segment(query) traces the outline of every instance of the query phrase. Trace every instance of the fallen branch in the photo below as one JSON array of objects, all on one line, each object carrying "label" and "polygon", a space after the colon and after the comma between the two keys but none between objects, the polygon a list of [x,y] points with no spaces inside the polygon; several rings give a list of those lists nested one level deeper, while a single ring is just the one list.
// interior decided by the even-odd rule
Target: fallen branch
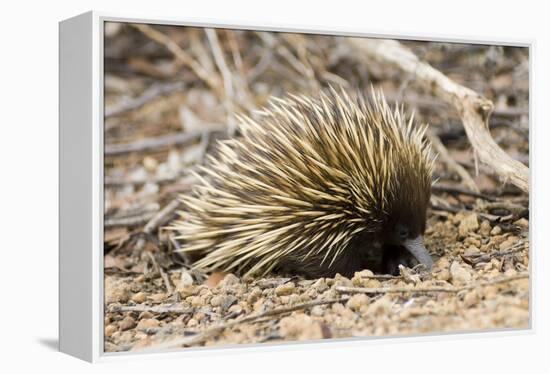
[{"label": "fallen branch", "polygon": [[121,155],[132,152],[142,152],[153,149],[176,145],[186,145],[198,140],[207,132],[212,132],[225,131],[220,128],[212,128],[212,129],[173,134],[152,138],[143,139],[132,143],[120,144],[109,144],[105,145],[104,154],[107,156]]},{"label": "fallen branch", "polygon": [[185,177],[185,173],[180,173],[172,176],[166,177],[135,178],[129,179],[131,178],[108,176],[104,176],[104,185],[109,187],[113,186],[115,187],[119,186],[136,185],[143,185],[148,183],[161,184],[165,184],[174,182],[179,179]]},{"label": "fallen branch", "polygon": [[146,234],[151,234],[155,229],[169,221],[171,217],[179,206],[180,204],[179,199],[175,199],[168,204],[155,215],[151,219],[145,226],[142,231]]},{"label": "fallen branch", "polygon": [[503,210],[514,216],[515,218],[519,218],[527,216],[529,209],[525,206],[505,201],[499,201],[495,202],[487,203],[484,207],[486,210],[492,213],[496,210]]},{"label": "fallen branch", "polygon": [[436,184],[431,187],[432,192],[442,192],[452,194],[463,195],[475,197],[483,199],[492,202],[498,201],[495,197],[469,190],[458,187],[439,184]]},{"label": "fallen branch", "polygon": [[474,211],[467,209],[451,206],[446,206],[430,203],[430,208],[435,211],[441,211],[455,214],[465,212],[476,214],[480,218],[486,219],[491,222],[502,222],[510,220],[513,218],[513,215],[500,216],[491,214]]},{"label": "fallen branch", "polygon": [[118,227],[122,226],[127,227],[138,226],[144,224],[150,220],[151,218],[155,216],[156,212],[152,211],[146,211],[139,215],[135,215],[119,217],[114,217],[105,219],[104,223],[104,227],[108,228],[109,227]]},{"label": "fallen branch", "polygon": [[190,307],[183,307],[179,305],[157,305],[153,306],[149,305],[137,304],[139,305],[112,305],[108,307],[108,312],[112,313],[129,312],[148,312],[156,314],[190,314],[194,313],[197,309]]},{"label": "fallen branch", "polygon": [[128,100],[123,100],[122,102],[106,107],[104,113],[105,118],[107,118],[125,113],[139,108],[151,101],[159,97],[168,95],[174,92],[182,91],[186,85],[182,82],[174,82],[176,83],[160,84],[153,85],[139,96]]},{"label": "fallen branch", "polygon": [[468,138],[476,154],[482,162],[486,164],[499,176],[515,185],[524,191],[528,192],[529,168],[512,158],[501,149],[492,138],[487,125],[489,116],[493,110],[493,103],[472,90],[456,83],[434,68],[427,63],[419,60],[417,56],[398,42],[393,40],[358,38],[348,38],[349,44],[370,58],[384,64],[391,64],[414,77],[416,81],[428,89],[433,95],[454,106],[460,116]]},{"label": "fallen branch", "polygon": [[516,275],[485,282],[457,287],[440,287],[436,286],[432,287],[421,287],[417,288],[397,287],[375,288],[354,287],[338,286],[334,289],[341,293],[352,293],[377,294],[400,293],[457,293],[462,291],[476,289],[476,288],[490,286],[529,278],[529,274],[525,273],[521,273]]},{"label": "fallen branch", "polygon": [[206,70],[191,56],[186,52],[175,42],[169,37],[163,33],[146,24],[128,24],[135,28],[154,41],[165,46],[179,61],[188,67],[202,80],[211,88],[216,92],[221,92],[221,83],[216,79],[217,77],[212,75]]}]

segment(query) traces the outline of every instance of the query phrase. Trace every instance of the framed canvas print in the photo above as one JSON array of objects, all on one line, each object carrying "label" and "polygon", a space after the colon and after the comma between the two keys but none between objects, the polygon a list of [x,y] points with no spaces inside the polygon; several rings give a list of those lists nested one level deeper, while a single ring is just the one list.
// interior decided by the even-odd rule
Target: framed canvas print
[{"label": "framed canvas print", "polygon": [[529,198],[530,43],[493,40],[458,40],[402,35],[359,34],[351,30],[316,30],[284,26],[212,24],[186,20],[136,19],[90,12],[60,23],[60,347],[65,352],[90,361],[115,359],[133,354],[190,354],[195,351],[305,343],[335,342],[466,333],[505,333],[531,329]]}]

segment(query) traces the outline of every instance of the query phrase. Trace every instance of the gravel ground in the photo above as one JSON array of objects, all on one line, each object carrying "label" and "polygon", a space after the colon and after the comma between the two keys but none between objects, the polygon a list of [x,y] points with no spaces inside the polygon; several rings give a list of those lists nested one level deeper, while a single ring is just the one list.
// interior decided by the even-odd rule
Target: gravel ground
[{"label": "gravel ground", "polygon": [[160,271],[155,257],[151,256],[151,268],[136,276],[132,271],[107,274],[105,278],[105,348],[106,352],[168,348],[340,338],[471,331],[529,327],[528,221],[523,218],[512,223],[495,225],[475,214],[439,214],[431,216],[425,242],[436,262],[430,274],[403,268],[399,277],[376,275],[367,270],[358,273],[351,279],[338,275],[334,278],[307,280],[296,277],[279,277],[260,279],[241,279],[232,274],[215,273],[207,277],[184,270]]}]

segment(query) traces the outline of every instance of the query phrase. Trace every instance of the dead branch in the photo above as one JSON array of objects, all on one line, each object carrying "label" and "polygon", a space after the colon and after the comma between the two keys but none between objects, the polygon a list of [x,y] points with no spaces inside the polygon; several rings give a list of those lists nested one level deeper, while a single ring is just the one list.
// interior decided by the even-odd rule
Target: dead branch
[{"label": "dead branch", "polygon": [[125,113],[139,108],[151,101],[159,97],[168,95],[175,92],[182,91],[185,86],[185,82],[173,82],[166,84],[155,84],[148,89],[139,96],[128,100],[123,100],[122,102],[106,107],[104,113],[105,118],[107,118]]},{"label": "dead branch", "polygon": [[529,168],[513,159],[500,148],[492,138],[487,125],[489,116],[493,110],[493,103],[472,90],[456,83],[434,68],[427,63],[419,60],[417,56],[399,42],[392,40],[357,38],[347,38],[350,44],[370,58],[384,64],[390,63],[408,74],[415,77],[416,81],[428,89],[433,95],[454,106],[458,112],[469,140],[476,154],[482,162],[488,165],[499,176],[515,185],[524,191],[529,192]]},{"label": "dead branch", "polygon": [[123,217],[114,217],[106,219],[105,218],[104,225],[106,228],[111,227],[115,227],[124,226],[128,227],[137,226],[144,224],[150,220],[156,213],[152,211],[147,211],[142,214]]},{"label": "dead branch", "polygon": [[186,173],[180,173],[172,176],[164,177],[138,178],[131,179],[122,177],[106,176],[104,178],[104,185],[109,187],[116,186],[138,185],[142,185],[147,183],[164,184],[171,183],[177,180],[186,176]]},{"label": "dead branch", "polygon": [[522,205],[506,201],[498,201],[487,203],[484,207],[486,210],[492,212],[496,210],[503,210],[510,213],[512,215],[517,218],[523,217],[528,214],[528,208]]},{"label": "dead branch", "polygon": [[432,192],[442,192],[452,194],[470,196],[483,199],[492,202],[498,201],[495,197],[491,196],[481,193],[454,186],[451,186],[439,184],[436,184],[431,187]]},{"label": "dead branch", "polygon": [[188,67],[202,80],[211,88],[218,93],[221,91],[221,83],[216,79],[217,77],[210,74],[192,57],[186,52],[176,43],[166,35],[150,26],[145,24],[128,24],[135,28],[154,41],[165,46],[175,57]]},{"label": "dead branch", "polygon": [[231,72],[229,69],[225,59],[224,54],[218,40],[216,29],[209,28],[205,30],[214,58],[217,67],[221,74],[223,80],[224,96],[224,105],[226,110],[228,126],[232,133],[234,130],[235,123],[233,115],[234,110],[233,99],[234,98],[233,77]]},{"label": "dead branch", "polygon": [[430,203],[430,208],[435,211],[439,211],[451,213],[455,214],[460,213],[466,212],[475,214],[479,217],[487,220],[491,222],[502,222],[511,220],[513,217],[513,215],[501,216],[485,213],[479,212],[457,207],[451,206],[445,206],[433,203]]},{"label": "dead branch", "polygon": [[160,226],[168,222],[180,204],[179,199],[174,199],[155,215],[151,219],[145,226],[142,231],[147,234],[150,234],[156,229]]},{"label": "dead branch", "polygon": [[206,130],[195,131],[191,131],[183,133],[172,134],[153,138],[149,138],[126,144],[109,144],[105,145],[104,154],[107,156],[111,156],[120,155],[132,152],[142,152],[153,149],[177,145],[187,145],[193,142],[201,139],[205,132],[221,132],[226,130],[220,127],[214,127]]},{"label": "dead branch", "polygon": [[129,312],[148,312],[156,314],[190,314],[194,313],[197,309],[190,307],[183,307],[179,305],[157,305],[153,306],[140,304],[136,305],[115,305],[117,304],[108,306],[108,312],[112,313]]}]

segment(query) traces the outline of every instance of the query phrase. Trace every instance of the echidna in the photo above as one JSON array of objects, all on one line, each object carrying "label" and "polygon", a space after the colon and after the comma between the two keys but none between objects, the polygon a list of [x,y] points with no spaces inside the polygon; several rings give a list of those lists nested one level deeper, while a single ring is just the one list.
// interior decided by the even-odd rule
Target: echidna
[{"label": "echidna", "polygon": [[316,98],[290,95],[283,99],[272,99],[269,107],[259,112],[260,120],[238,115],[240,136],[218,143],[218,156],[209,158],[209,162],[191,196],[182,196],[184,209],[172,226],[182,244],[181,250],[197,258],[193,266],[204,271],[232,271],[247,275],[263,275],[274,270],[301,274],[309,277],[332,276],[338,273],[349,276],[364,269],[385,273],[395,273],[398,264],[413,265],[420,262],[430,269],[432,261],[423,243],[427,209],[430,197],[433,160],[429,146],[424,138],[425,126],[414,127],[412,116],[407,120],[401,107],[390,108],[381,93],[373,93],[369,100],[358,95],[351,97],[343,91],[339,93],[332,89]]}]

